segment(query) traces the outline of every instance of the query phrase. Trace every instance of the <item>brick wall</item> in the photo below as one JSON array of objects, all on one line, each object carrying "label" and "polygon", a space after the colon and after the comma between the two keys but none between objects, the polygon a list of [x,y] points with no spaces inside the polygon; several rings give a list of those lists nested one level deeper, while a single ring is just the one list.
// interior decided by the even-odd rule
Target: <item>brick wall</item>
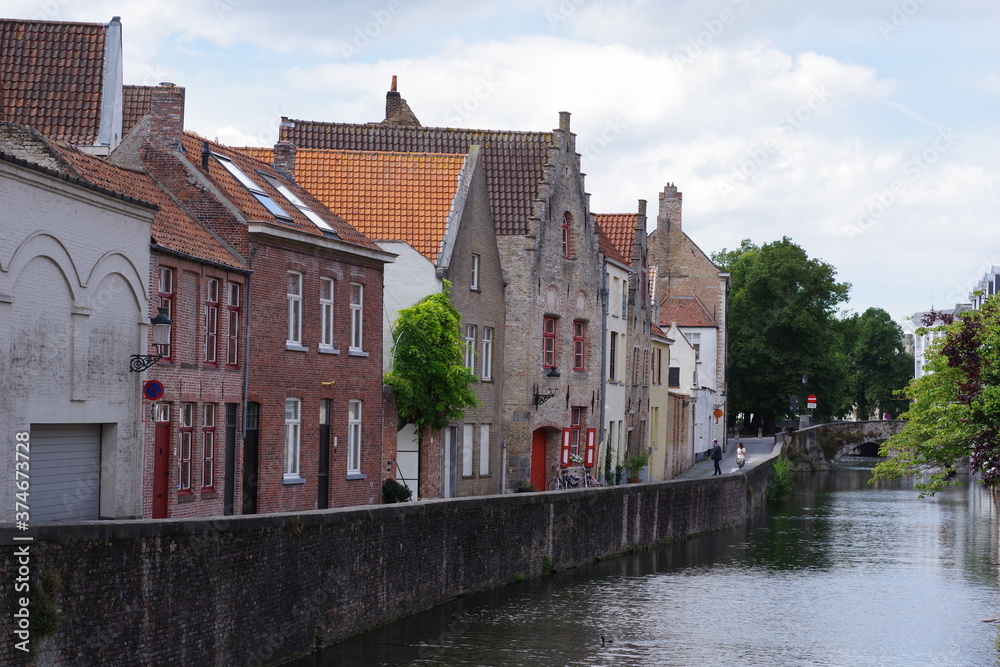
[{"label": "brick wall", "polygon": [[[54,600],[64,616],[55,636],[33,642],[30,656],[15,651],[11,640],[0,645],[0,663],[14,665],[67,664],[269,664],[341,639],[462,594],[513,582],[519,573],[540,576],[545,555],[558,570],[633,550],[737,525],[765,501],[771,460],[723,479],[686,480],[575,491],[454,499],[287,515],[228,517],[205,520],[85,523],[36,527],[31,552],[32,577],[57,578],[60,584]],[[18,567],[12,546],[0,546],[0,579],[12,582]],[[0,634],[12,637],[13,595],[0,600]]]}]

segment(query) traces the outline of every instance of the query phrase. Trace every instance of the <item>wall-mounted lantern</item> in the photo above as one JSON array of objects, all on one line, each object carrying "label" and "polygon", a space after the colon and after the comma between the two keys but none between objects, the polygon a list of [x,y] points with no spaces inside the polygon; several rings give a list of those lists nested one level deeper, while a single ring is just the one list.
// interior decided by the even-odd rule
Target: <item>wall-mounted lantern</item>
[{"label": "wall-mounted lantern", "polygon": [[153,345],[157,353],[153,355],[132,355],[130,362],[130,372],[141,372],[149,368],[163,357],[170,342],[170,329],[173,322],[167,315],[167,308],[161,305],[155,317],[150,318],[150,323],[152,330]]}]

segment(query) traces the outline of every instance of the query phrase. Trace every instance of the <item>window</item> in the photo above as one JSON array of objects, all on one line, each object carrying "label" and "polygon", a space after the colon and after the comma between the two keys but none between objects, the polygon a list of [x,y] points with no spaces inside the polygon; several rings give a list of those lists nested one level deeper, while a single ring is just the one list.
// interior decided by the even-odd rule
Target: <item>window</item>
[{"label": "window", "polygon": [[287,289],[288,324],[286,344],[291,345],[301,345],[302,341],[302,274],[295,272],[288,272]]},{"label": "window", "polygon": [[220,164],[239,182],[252,193],[255,198],[276,218],[291,222],[292,218],[254,181],[247,176],[234,162],[227,157],[214,153],[212,154]]},{"label": "window", "polygon": [[543,323],[543,367],[548,368],[552,368],[556,366],[555,355],[556,318],[552,317],[545,317]]},{"label": "window", "polygon": [[621,307],[619,302],[621,294],[620,287],[621,281],[617,276],[612,278],[613,287],[611,291],[610,297],[612,301],[610,311],[613,317],[619,317]]},{"label": "window", "polygon": [[608,357],[609,361],[609,370],[608,379],[614,381],[616,380],[618,333],[616,332],[611,332],[610,336],[609,353]]},{"label": "window", "polygon": [[191,469],[192,447],[195,405],[194,403],[182,403],[180,414],[180,450],[178,460],[178,490],[183,493],[190,493],[191,487]]},{"label": "window", "polygon": [[240,323],[241,292],[242,285],[234,283],[229,283],[227,303],[228,321],[226,362],[230,365],[238,365],[239,353],[239,346],[238,346]]},{"label": "window", "polygon": [[672,367],[668,367],[668,387],[680,387],[680,368],[671,366]]},{"label": "window", "polygon": [[296,398],[287,398],[285,402],[285,455],[284,478],[299,478],[300,433],[301,427],[301,400]]},{"label": "window", "polygon": [[562,252],[564,258],[569,259],[570,257],[571,246],[570,241],[570,228],[571,218],[568,212],[564,214],[562,225]]},{"label": "window", "polygon": [[[166,308],[166,316],[172,319],[174,310],[173,308],[174,290],[174,272],[172,268],[160,267],[159,272],[159,306]],[[163,358],[167,359],[171,359],[173,349],[172,344],[166,346],[163,351]],[[171,325],[168,340],[172,343],[172,327]]]},{"label": "window", "polygon": [[471,477],[473,474],[473,455],[474,445],[473,441],[474,431],[474,424],[463,424],[463,431],[462,456],[462,473],[463,477]]},{"label": "window", "polygon": [[658,348],[653,351],[653,383],[657,385],[662,385],[662,348]]},{"label": "window", "polygon": [[219,280],[210,277],[206,283],[204,322],[204,361],[208,363],[217,363],[218,337],[219,285]]},{"label": "window", "polygon": [[351,283],[350,290],[351,334],[350,351],[363,351],[363,307],[364,289],[363,285],[356,283]]},{"label": "window", "polygon": [[685,333],[684,335],[685,337],[691,345],[695,352],[695,357],[696,361],[700,361],[700,333]]},{"label": "window", "polygon": [[334,281],[329,278],[320,278],[320,303],[321,325],[319,344],[320,348],[332,349],[334,346]]},{"label": "window", "polygon": [[464,356],[465,366],[470,372],[474,372],[474,362],[475,346],[477,331],[477,327],[474,325],[466,325],[465,336],[465,352]]},{"label": "window", "polygon": [[574,362],[573,369],[576,371],[585,371],[586,329],[586,322],[575,321],[573,335]]},{"label": "window", "polygon": [[580,446],[584,443],[583,424],[586,409],[582,407],[572,407],[571,412],[570,439],[571,453],[580,455]]},{"label": "window", "polygon": [[476,254],[472,254],[471,275],[471,285],[470,289],[475,290],[479,290],[479,277],[480,255]]},{"label": "window", "polygon": [[481,367],[481,379],[484,381],[490,381],[492,378],[492,349],[494,329],[491,327],[484,327],[483,336]]},{"label": "window", "polygon": [[484,476],[490,474],[490,424],[480,424],[480,466],[479,475]]},{"label": "window", "polygon": [[640,370],[639,365],[639,351],[638,347],[633,347],[633,353],[632,366],[633,370],[632,385],[639,385]]},{"label": "window", "polygon": [[621,303],[621,315],[622,319],[626,319],[628,312],[628,280],[622,280],[622,291],[620,305]]},{"label": "window", "polygon": [[216,405],[209,403],[204,405],[203,423],[202,427],[203,445],[203,464],[202,468],[203,474],[202,487],[209,489],[214,488],[214,458]]},{"label": "window", "polygon": [[290,203],[319,228],[326,232],[336,235],[334,228],[325,220],[317,214],[307,205],[303,202],[290,190],[276,178],[272,176],[258,172],[258,174],[262,177],[284,197]]},{"label": "window", "polygon": [[348,439],[347,470],[348,474],[361,474],[361,434],[362,402],[359,400],[351,400],[349,403],[348,426]]}]

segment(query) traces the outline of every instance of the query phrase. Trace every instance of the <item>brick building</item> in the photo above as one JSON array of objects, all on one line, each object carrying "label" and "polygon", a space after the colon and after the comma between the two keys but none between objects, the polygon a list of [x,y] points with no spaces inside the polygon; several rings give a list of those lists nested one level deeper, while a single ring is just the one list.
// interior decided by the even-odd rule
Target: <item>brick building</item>
[{"label": "brick building", "polygon": [[[149,115],[137,124],[111,158],[123,165],[141,164],[194,217],[246,261],[245,299],[231,305],[219,293],[219,309],[242,308],[248,340],[243,360],[236,356],[234,368],[245,365],[244,446],[239,481],[241,513],[289,511],[380,502],[385,458],[393,458],[383,442],[382,348],[381,327],[383,266],[393,258],[272,167],[243,153],[183,132],[184,90],[169,83],[149,90]],[[198,429],[197,414],[190,420],[182,413],[179,428]],[[204,349],[204,318],[192,345]],[[210,275],[197,288],[214,297]],[[237,284],[231,279],[217,286]]]},{"label": "brick building", "polygon": [[[694,420],[708,430],[700,440],[710,449],[712,438],[725,443],[727,404],[728,346],[728,293],[731,285],[730,274],[721,271],[682,228],[682,195],[673,184],[668,184],[660,194],[656,228],[648,236],[649,263],[652,275],[654,305],[661,309],[659,324],[665,329],[672,321],[662,313],[664,301],[672,297],[698,298],[713,323],[713,329],[716,333],[711,352],[712,363],[699,366],[698,386],[706,389],[711,395],[711,406],[701,405],[712,418],[707,422],[700,416]],[[713,415],[716,410],[722,410],[722,416],[717,419]],[[699,351],[703,354],[708,351],[703,348]]]},{"label": "brick building", "polygon": [[242,149],[267,162],[275,161],[278,167],[384,249],[399,256],[385,269],[384,372],[391,370],[392,326],[400,310],[444,289],[444,281],[450,281],[450,301],[462,317],[461,333],[466,345],[465,363],[479,380],[473,387],[480,405],[441,432],[424,434],[422,452],[412,424],[401,430],[397,440],[398,479],[414,490],[414,498],[493,494],[501,492],[502,392],[504,372],[504,285],[480,146],[472,146],[466,154],[448,154],[302,149],[281,142],[273,149]]},{"label": "brick building", "polygon": [[304,149],[364,150],[466,154],[473,145],[480,145],[506,287],[506,346],[503,420],[507,486],[514,487],[522,480],[543,485],[560,460],[562,448],[583,452],[589,437],[594,442],[599,426],[603,379],[601,364],[602,266],[594,226],[568,113],[560,112],[558,128],[543,133],[423,127],[395,89],[387,94],[385,120],[370,124],[341,124],[282,118],[279,141]]}]

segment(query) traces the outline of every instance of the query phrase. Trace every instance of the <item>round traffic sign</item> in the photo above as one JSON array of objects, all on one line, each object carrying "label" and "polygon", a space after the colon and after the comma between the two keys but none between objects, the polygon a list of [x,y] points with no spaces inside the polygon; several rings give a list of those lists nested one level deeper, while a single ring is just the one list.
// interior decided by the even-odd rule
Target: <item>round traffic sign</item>
[{"label": "round traffic sign", "polygon": [[144,383],[142,391],[144,398],[151,401],[159,400],[164,394],[164,388],[162,382],[155,380],[149,380]]}]

